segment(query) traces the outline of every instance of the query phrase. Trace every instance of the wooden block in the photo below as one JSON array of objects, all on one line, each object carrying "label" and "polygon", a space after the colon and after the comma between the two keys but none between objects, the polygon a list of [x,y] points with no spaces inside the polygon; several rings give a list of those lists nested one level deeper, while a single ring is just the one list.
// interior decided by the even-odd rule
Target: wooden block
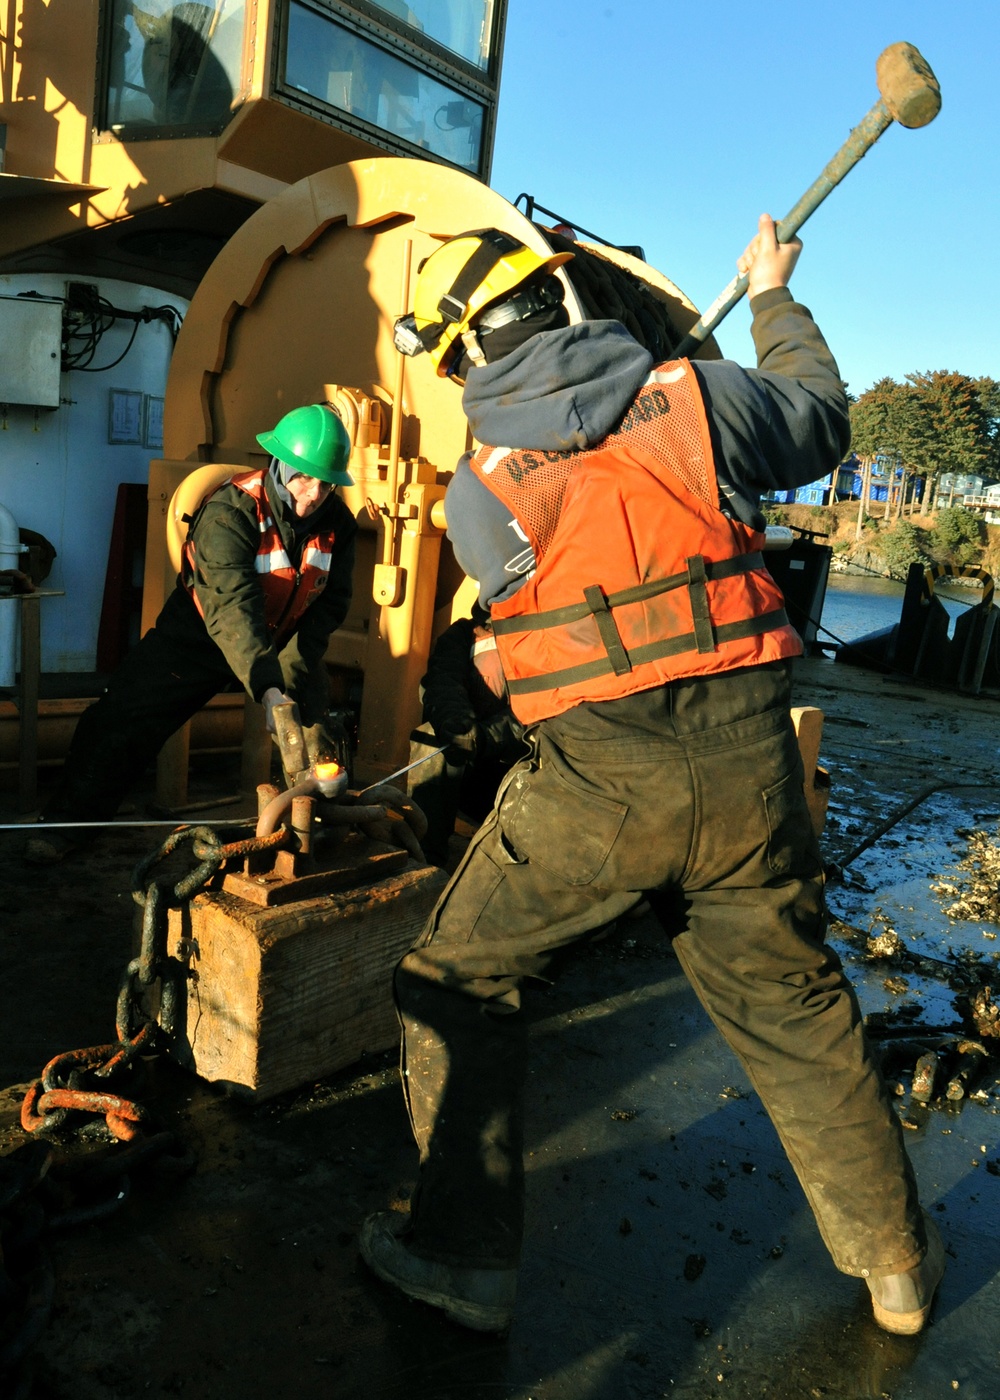
[{"label": "wooden block", "polygon": [[804,791],[814,831],[818,839],[823,830],[829,801],[830,783],[829,773],[818,765],[818,760],[824,716],[820,707],[792,707],[791,715],[797,738],[804,769]]},{"label": "wooden block", "polygon": [[220,1083],[241,1096],[261,1100],[312,1081],[355,1062],[363,1053],[384,1050],[397,1043],[399,1032],[391,990],[392,969],[415,940],[448,878],[438,868],[412,865],[404,871],[359,888],[272,907],[258,906],[221,891],[200,895],[186,909],[169,911],[168,950],[192,969],[172,1057],[207,1080]]}]

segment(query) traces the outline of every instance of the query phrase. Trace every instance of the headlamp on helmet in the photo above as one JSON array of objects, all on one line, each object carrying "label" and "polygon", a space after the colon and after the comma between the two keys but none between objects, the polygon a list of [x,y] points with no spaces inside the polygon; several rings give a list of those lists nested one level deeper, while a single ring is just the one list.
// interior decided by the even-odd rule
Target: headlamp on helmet
[{"label": "headlamp on helmet", "polygon": [[412,357],[425,352],[428,348],[423,342],[417,329],[415,316],[411,313],[400,317],[394,322],[394,346],[398,352],[408,357]]},{"label": "headlamp on helmet", "polygon": [[513,322],[523,320],[538,313],[563,304],[565,295],[562,283],[553,275],[549,275],[540,283],[527,287],[523,291],[484,311],[476,324],[476,330],[481,334],[487,334]]}]

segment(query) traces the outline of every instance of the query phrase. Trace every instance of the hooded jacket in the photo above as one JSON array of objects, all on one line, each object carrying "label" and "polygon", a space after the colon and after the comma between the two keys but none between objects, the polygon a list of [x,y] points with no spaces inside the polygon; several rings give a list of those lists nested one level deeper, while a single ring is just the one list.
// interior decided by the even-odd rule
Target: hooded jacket
[{"label": "hooded jacket", "polygon": [[592,448],[563,452],[483,447],[471,460],[472,471],[510,508],[528,539],[535,566],[521,588],[492,606],[494,630],[514,712],[525,725],[551,718],[583,702],[615,700],[694,675],[712,676],[799,655],[802,643],[785,616],[781,593],[763,563],[764,536],[719,510],[715,468],[701,392],[688,360],[662,363],[652,371],[619,424]]},{"label": "hooded jacket", "polygon": [[[298,555],[295,559],[289,554],[272,511],[267,491],[267,472],[259,470],[233,476],[229,483],[250,496],[256,504],[259,536],[254,564],[264,596],[265,622],[277,647],[292,635],[307,609],[314,603],[326,585],[337,539],[330,520],[324,525],[315,525],[315,513],[294,522]],[[199,611],[203,608],[194,582],[198,576],[197,531],[191,530],[184,545],[181,576]]]},{"label": "hooded jacket", "polygon": [[[805,485],[836,468],[849,447],[850,433],[847,401],[836,364],[808,309],[793,301],[787,289],[776,289],[757,296],[751,304],[759,368],[749,371],[728,360],[692,363],[706,409],[718,483],[719,509],[756,531],[765,527],[759,504],[762,492]],[[652,367],[652,358],[617,321],[589,321],[537,336],[494,364],[469,370],[462,402],[473,434],[480,443],[563,452],[591,447],[622,419]],[[449,533],[459,565],[480,584],[480,600],[484,607],[513,595],[535,568],[534,552],[510,512],[472,472],[468,455],[461,460],[445,497]]]}]

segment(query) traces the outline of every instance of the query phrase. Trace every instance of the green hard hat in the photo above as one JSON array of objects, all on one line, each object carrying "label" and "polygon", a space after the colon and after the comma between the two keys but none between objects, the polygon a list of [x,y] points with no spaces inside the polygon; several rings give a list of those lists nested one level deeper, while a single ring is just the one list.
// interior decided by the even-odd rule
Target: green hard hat
[{"label": "green hard hat", "polygon": [[334,485],[351,485],[353,480],[346,469],[351,449],[350,439],[341,418],[326,404],[312,404],[292,410],[283,416],[272,431],[257,435],[257,441],[273,456],[304,474]]}]

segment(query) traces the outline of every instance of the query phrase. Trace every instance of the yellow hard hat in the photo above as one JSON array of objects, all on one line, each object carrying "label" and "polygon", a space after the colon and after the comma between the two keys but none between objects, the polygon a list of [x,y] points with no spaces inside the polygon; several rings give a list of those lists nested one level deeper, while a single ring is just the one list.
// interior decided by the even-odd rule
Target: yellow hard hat
[{"label": "yellow hard hat", "polygon": [[[439,375],[445,375],[461,344],[462,335],[475,326],[494,303],[507,299],[529,281],[541,284],[544,277],[575,256],[570,252],[540,254],[499,229],[469,231],[446,241],[421,264],[416,283],[413,312],[395,322],[395,345],[402,353],[411,355],[427,352]],[[503,319],[518,319],[557,302],[538,294]]]}]

